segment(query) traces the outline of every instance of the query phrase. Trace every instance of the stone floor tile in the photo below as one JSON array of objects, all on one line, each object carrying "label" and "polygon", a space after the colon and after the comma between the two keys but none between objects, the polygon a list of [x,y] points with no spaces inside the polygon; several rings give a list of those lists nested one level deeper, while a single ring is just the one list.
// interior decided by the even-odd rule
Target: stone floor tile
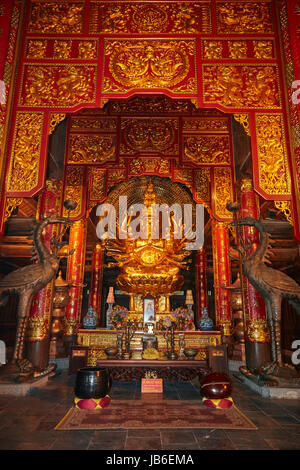
[{"label": "stone floor tile", "polygon": [[91,438],[88,446],[88,450],[123,450],[125,443],[127,435],[127,430],[96,430]]},{"label": "stone floor tile", "polygon": [[160,429],[144,428],[140,429],[136,428],[137,429],[128,429],[127,433],[128,437],[139,437],[137,438],[144,437],[160,437],[161,432]]},{"label": "stone floor tile", "polygon": [[147,437],[141,438],[131,437],[127,437],[126,441],[125,442],[124,450],[161,450],[162,446],[161,439],[157,437]]},{"label": "stone floor tile", "polygon": [[196,443],[197,441],[195,436],[192,430],[172,430],[166,429],[168,430],[161,430],[161,437],[163,446],[171,444],[189,444]]},{"label": "stone floor tile", "polygon": [[181,450],[185,451],[192,450],[200,450],[200,447],[198,443],[196,442],[189,444],[173,444],[163,445],[161,449],[169,451],[174,450]]},{"label": "stone floor tile", "polygon": [[287,439],[265,439],[266,443],[274,450],[300,450],[300,444],[289,440]]}]

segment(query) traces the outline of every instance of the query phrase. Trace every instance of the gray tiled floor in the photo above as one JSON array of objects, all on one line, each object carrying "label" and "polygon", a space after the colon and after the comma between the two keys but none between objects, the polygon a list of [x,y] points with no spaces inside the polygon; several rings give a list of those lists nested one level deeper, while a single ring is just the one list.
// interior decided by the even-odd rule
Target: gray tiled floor
[{"label": "gray tiled floor", "polygon": [[[296,400],[270,400],[262,397],[247,388],[234,377],[232,377],[234,386],[232,396],[237,407],[255,423],[258,429],[249,431],[245,430],[195,429],[136,429],[56,431],[53,429],[73,404],[75,376],[68,376],[65,370],[57,375],[51,378],[43,388],[35,389],[26,397],[12,397],[0,396],[0,450],[195,450],[300,450],[300,403]],[[164,399],[200,400],[199,386],[197,381],[184,383],[164,382]],[[132,400],[140,398],[140,385],[139,381],[119,382],[113,381],[111,399],[127,399]]]}]

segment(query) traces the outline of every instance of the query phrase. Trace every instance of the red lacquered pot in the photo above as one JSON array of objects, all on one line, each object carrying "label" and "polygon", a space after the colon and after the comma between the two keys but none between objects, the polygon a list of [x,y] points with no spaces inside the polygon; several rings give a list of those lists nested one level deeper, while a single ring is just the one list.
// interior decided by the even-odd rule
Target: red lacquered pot
[{"label": "red lacquered pot", "polygon": [[224,374],[218,373],[211,373],[204,378],[201,383],[201,390],[203,395],[208,398],[215,399],[227,398],[227,397],[231,396],[232,388],[232,383],[229,377]]}]

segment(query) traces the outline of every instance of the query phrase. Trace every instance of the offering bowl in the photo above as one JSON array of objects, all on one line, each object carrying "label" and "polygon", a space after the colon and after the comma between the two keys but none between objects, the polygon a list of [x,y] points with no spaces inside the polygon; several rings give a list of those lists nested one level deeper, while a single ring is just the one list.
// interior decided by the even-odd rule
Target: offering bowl
[{"label": "offering bowl", "polygon": [[110,358],[114,358],[117,354],[118,351],[116,347],[107,347],[109,348],[105,348],[105,352],[109,359]]},{"label": "offering bowl", "polygon": [[198,351],[198,349],[192,348],[185,348],[184,351],[185,356],[190,360],[193,360],[196,355],[197,355]]}]

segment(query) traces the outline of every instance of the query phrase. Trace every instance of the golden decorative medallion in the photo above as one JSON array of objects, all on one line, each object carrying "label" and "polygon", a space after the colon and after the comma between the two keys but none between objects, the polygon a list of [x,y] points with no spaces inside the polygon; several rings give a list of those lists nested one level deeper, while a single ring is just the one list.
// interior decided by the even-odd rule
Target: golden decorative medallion
[{"label": "golden decorative medallion", "polygon": [[216,40],[204,40],[203,43],[203,58],[206,59],[221,59],[222,57],[222,49],[223,51],[222,45],[222,41]]},{"label": "golden decorative medallion", "polygon": [[132,17],[132,30],[142,34],[151,33],[161,33],[165,32],[168,26],[169,20],[167,9],[161,4],[153,4],[144,4],[140,5],[136,4],[132,5],[133,12]]},{"label": "golden decorative medallion", "polygon": [[247,58],[247,42],[245,41],[230,41],[228,42],[229,50],[229,57],[233,59],[240,59]]},{"label": "golden decorative medallion", "polygon": [[258,41],[253,41],[255,58],[260,59],[270,59],[274,58],[274,48],[273,41],[271,40],[260,40]]},{"label": "golden decorative medallion", "polygon": [[31,39],[29,40],[28,41],[27,48],[26,57],[32,59],[40,59],[45,57],[46,49],[47,45],[47,41],[42,39]]}]

